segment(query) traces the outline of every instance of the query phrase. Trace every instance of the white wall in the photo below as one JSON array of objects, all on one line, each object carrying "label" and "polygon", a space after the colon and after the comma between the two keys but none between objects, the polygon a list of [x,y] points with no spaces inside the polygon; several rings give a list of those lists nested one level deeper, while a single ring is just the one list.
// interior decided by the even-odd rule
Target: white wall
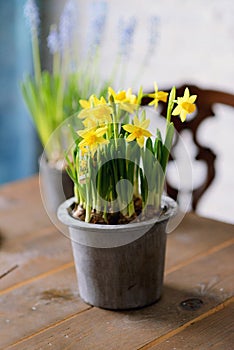
[{"label": "white wall", "polygon": [[[152,86],[151,81],[156,79],[161,86],[169,85],[183,81],[193,81],[209,87],[213,86],[226,89],[233,90],[234,72],[234,2],[230,0],[211,0],[207,1],[199,0],[127,0],[123,1],[115,0],[108,0],[109,7],[107,27],[108,31],[104,36],[106,55],[106,63],[116,52],[118,37],[116,29],[119,17],[127,18],[135,15],[138,22],[135,38],[135,45],[130,58],[132,67],[129,63],[129,84],[135,76],[136,68],[142,60],[147,46],[148,34],[148,20],[151,15],[159,16],[158,37],[155,53],[138,82],[147,88]],[[87,23],[87,10],[91,0],[77,0],[80,11],[84,13],[81,25]]]}]

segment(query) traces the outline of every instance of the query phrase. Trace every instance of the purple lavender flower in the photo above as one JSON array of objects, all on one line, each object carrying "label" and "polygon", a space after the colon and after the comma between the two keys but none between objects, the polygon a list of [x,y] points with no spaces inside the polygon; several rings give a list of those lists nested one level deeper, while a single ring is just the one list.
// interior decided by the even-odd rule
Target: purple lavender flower
[{"label": "purple lavender flower", "polygon": [[129,57],[130,52],[133,41],[135,31],[136,27],[136,21],[135,17],[132,17],[128,19],[130,20],[124,20],[122,17],[119,21],[119,30],[120,34],[119,43],[119,47],[120,55],[125,58]]},{"label": "purple lavender flower", "polygon": [[59,36],[56,27],[52,27],[50,31],[49,35],[47,39],[47,45],[49,49],[51,54],[55,54],[55,53],[59,52],[60,47],[59,38]]},{"label": "purple lavender flower", "polygon": [[77,8],[75,4],[74,0],[69,0],[66,4],[60,19],[59,32],[61,49],[64,49],[70,45],[76,21],[77,12]]},{"label": "purple lavender flower", "polygon": [[148,53],[149,51],[152,56],[152,54],[155,50],[159,35],[159,31],[158,27],[159,27],[160,18],[157,16],[152,16],[151,18],[150,16],[149,27],[149,42]]},{"label": "purple lavender flower", "polygon": [[92,49],[96,49],[100,45],[102,37],[104,32],[106,20],[107,8],[107,3],[104,1],[101,1],[97,2],[93,2],[90,6],[90,10],[91,14],[90,17],[90,21],[88,33],[88,47]]},{"label": "purple lavender flower", "polygon": [[38,8],[34,0],[28,0],[25,5],[24,8],[24,14],[28,21],[32,32],[32,30],[37,30],[39,30],[38,29],[40,22],[39,13]]}]

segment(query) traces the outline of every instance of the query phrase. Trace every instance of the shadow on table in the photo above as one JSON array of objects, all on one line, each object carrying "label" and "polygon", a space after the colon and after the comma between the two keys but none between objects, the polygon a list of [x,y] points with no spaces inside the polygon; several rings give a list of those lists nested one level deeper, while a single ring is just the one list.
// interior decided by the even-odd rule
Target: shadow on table
[{"label": "shadow on table", "polygon": [[4,241],[4,237],[1,232],[0,230],[0,249],[1,247],[2,246]]},{"label": "shadow on table", "polygon": [[199,290],[199,288],[191,288],[191,291],[186,290],[164,285],[162,298],[159,301],[149,306],[135,310],[125,310],[120,312],[125,315],[124,321],[127,323],[142,323],[142,321],[148,323],[156,322],[159,327],[161,324],[165,323],[171,327],[178,327],[204,313],[226,299],[220,295],[220,297],[215,297],[213,292],[207,292],[204,296]]}]

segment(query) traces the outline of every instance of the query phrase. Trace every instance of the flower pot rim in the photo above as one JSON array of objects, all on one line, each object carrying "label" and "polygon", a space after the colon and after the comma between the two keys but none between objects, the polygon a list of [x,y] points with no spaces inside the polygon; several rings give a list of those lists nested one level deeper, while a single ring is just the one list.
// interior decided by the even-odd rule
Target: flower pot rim
[{"label": "flower pot rim", "polygon": [[75,202],[75,196],[67,200],[60,205],[57,211],[57,216],[60,221],[67,226],[76,228],[80,227],[84,230],[92,231],[103,230],[117,230],[121,231],[127,228],[128,232],[140,227],[150,226],[156,223],[164,221],[176,215],[178,207],[177,202],[169,196],[163,195],[162,198],[162,208],[165,204],[167,207],[167,209],[161,216],[139,222],[131,222],[127,224],[116,224],[118,225],[88,223],[72,217],[68,212],[68,208]]}]

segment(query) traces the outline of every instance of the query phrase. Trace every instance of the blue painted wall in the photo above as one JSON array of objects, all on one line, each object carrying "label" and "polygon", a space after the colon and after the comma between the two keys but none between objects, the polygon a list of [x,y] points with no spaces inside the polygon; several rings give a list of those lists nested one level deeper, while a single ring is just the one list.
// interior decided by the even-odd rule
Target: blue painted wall
[{"label": "blue painted wall", "polygon": [[38,171],[38,156],[41,151],[33,125],[22,98],[20,90],[20,81],[22,80],[24,73],[28,73],[32,70],[31,57],[30,35],[29,30],[25,22],[23,11],[25,0],[14,0],[8,1],[0,0],[0,12],[1,16],[0,27],[0,184],[27,177]]}]

